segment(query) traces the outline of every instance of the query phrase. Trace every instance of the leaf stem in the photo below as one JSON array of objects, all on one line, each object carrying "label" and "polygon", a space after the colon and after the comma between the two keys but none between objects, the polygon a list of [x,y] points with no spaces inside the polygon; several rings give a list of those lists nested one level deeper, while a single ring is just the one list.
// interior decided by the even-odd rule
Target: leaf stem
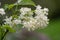
[{"label": "leaf stem", "polygon": [[9,31],[7,29],[6,31],[1,39],[2,40],[3,40],[6,35]]}]

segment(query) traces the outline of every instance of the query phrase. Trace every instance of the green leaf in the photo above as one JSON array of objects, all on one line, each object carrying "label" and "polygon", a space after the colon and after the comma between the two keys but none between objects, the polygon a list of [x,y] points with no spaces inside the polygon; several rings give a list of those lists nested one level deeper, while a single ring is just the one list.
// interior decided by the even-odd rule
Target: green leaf
[{"label": "green leaf", "polygon": [[18,18],[18,16],[17,15],[13,15],[12,18],[15,19],[13,18]]},{"label": "green leaf", "polygon": [[31,0],[23,0],[19,3],[17,4],[22,5],[31,5],[35,6],[35,3]]},{"label": "green leaf", "polygon": [[2,26],[7,30],[9,30],[9,32],[15,32],[15,30],[13,28],[6,24],[7,25]]},{"label": "green leaf", "polygon": [[15,26],[22,28],[20,27],[24,26],[21,24],[19,24]]},{"label": "green leaf", "polygon": [[9,4],[11,5],[5,4],[4,8],[5,10],[8,9],[10,10],[11,9],[16,5],[13,4]]},{"label": "green leaf", "polygon": [[5,4],[4,7],[5,10],[8,9],[8,4]]},{"label": "green leaf", "polygon": [[13,4],[11,4],[7,7],[9,7],[9,9],[11,9],[16,5]]},{"label": "green leaf", "polygon": [[6,31],[5,30],[1,25],[0,27],[0,39],[1,39]]},{"label": "green leaf", "polygon": [[21,30],[23,25],[22,24],[18,24],[18,25],[15,26],[17,27],[14,27],[16,31],[20,31]]}]

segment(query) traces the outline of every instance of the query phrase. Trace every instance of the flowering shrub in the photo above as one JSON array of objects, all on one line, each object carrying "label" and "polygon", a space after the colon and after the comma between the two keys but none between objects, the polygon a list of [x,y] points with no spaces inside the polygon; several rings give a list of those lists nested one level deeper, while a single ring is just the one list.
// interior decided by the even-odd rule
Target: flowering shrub
[{"label": "flowering shrub", "polygon": [[[44,8],[42,9],[42,7],[40,5],[37,5],[37,6],[31,1],[36,8],[35,10],[32,10],[31,8],[28,8],[28,7],[22,7],[20,9],[18,9],[18,6],[22,4],[23,5],[23,2],[26,2],[27,3],[25,0],[21,2],[21,0],[19,0],[15,3],[14,4],[8,5],[7,6],[6,5],[4,9],[3,8],[0,8],[0,14],[2,16],[6,15],[5,18],[3,19],[4,23],[1,25],[1,27],[0,27],[1,29],[4,29],[5,33],[7,30],[11,32],[15,30],[13,28],[16,27],[17,25],[21,25],[19,27],[28,29],[28,31],[34,31],[35,29],[38,29],[38,28],[45,28],[47,26],[47,24],[49,24],[48,20],[49,21],[49,20],[47,16],[48,15],[48,12],[49,11],[48,8]],[[13,13],[16,13],[16,14],[14,14],[10,16],[7,16],[5,11],[8,9],[8,10],[11,10],[15,6],[17,7],[13,10]],[[31,5],[31,3],[30,4],[28,3],[28,4],[26,4],[26,5]],[[25,5],[25,4],[24,5]],[[17,12],[17,13],[16,12]],[[2,39],[1,40],[2,40]]]}]

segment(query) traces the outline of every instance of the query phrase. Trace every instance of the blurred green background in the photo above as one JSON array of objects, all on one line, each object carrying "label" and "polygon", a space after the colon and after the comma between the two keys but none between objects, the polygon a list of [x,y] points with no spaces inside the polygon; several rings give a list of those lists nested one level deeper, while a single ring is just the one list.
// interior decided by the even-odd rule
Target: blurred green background
[{"label": "blurred green background", "polygon": [[[43,8],[45,7],[49,8],[49,15],[48,16],[50,20],[50,22],[47,28],[43,29],[42,30],[38,29],[38,32],[42,32],[46,34],[48,34],[51,39],[52,40],[60,40],[60,0],[33,0],[36,4],[40,4]],[[4,4],[9,3],[10,4],[11,3],[15,3],[17,1],[15,0],[0,0],[0,1],[2,4],[1,8]]]}]

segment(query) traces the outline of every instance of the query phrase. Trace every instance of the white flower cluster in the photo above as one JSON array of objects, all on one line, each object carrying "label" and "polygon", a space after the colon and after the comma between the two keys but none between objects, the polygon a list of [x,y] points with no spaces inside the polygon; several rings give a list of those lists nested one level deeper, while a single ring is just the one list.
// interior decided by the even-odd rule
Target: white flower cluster
[{"label": "white flower cluster", "polygon": [[12,16],[8,18],[7,16],[6,19],[3,20],[5,21],[4,24],[7,24],[11,26],[9,27],[13,27],[13,26],[21,23],[21,20],[17,19],[11,20],[13,19]]},{"label": "white flower cluster", "polygon": [[9,17],[9,19],[7,16],[5,20],[4,18],[5,23],[3,24],[7,24],[11,26],[12,26],[12,20],[11,22],[12,18],[13,17]]},{"label": "white flower cluster", "polygon": [[0,14],[3,15],[5,14],[5,12],[3,8],[0,8]]},{"label": "white flower cluster", "polygon": [[[17,19],[12,20],[12,17],[4,19],[6,21],[5,24],[9,24],[10,26],[15,24],[23,24],[23,27],[22,28],[27,28],[30,31],[30,30],[34,30],[38,28],[45,28],[49,22],[48,22],[50,20],[47,18],[48,12],[49,10],[46,8],[42,9],[40,5],[36,6],[36,10],[32,11],[31,8],[23,7],[20,9],[20,16],[19,15]],[[34,14],[35,14],[35,15]],[[34,15],[34,16],[33,15]]]},{"label": "white flower cluster", "polygon": [[40,5],[36,6],[35,14],[36,13],[35,19],[37,20],[37,24],[36,25],[41,28],[42,28],[46,27],[49,22],[48,23],[49,19],[47,18],[48,12],[49,10],[47,8],[41,9],[41,6]]}]

